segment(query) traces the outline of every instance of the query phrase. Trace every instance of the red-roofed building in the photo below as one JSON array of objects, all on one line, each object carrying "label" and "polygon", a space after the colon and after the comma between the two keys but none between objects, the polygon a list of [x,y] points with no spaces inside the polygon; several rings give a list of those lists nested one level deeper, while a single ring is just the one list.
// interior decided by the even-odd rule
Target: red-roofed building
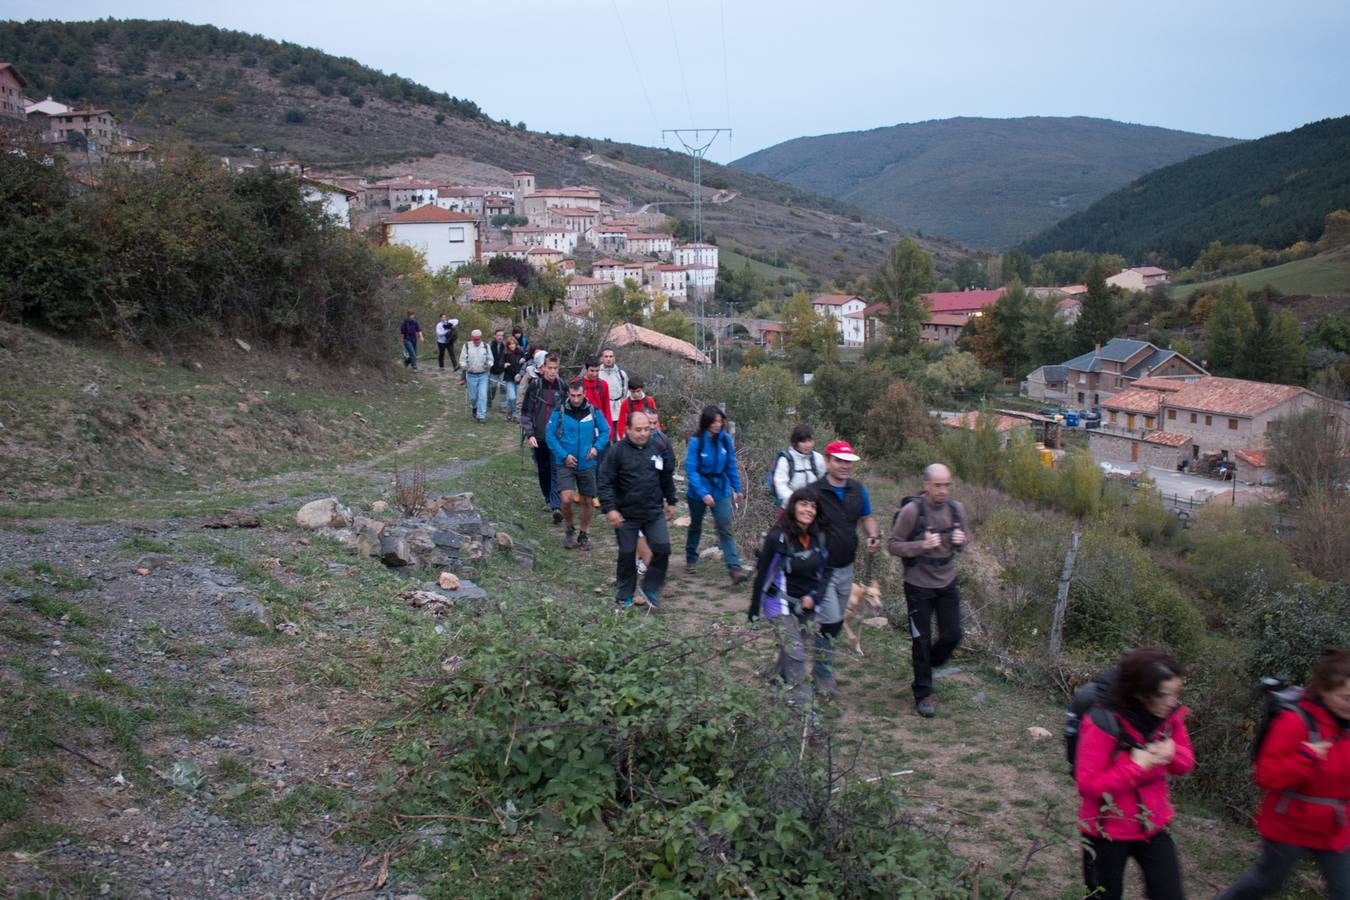
[{"label": "red-roofed building", "polygon": [[484,208],[485,192],[480,188],[457,186],[443,185],[438,187],[435,203],[438,207],[443,209],[470,214],[481,219],[484,217]]},{"label": "red-roofed building", "polygon": [[864,311],[868,305],[865,299],[858,295],[822,294],[812,298],[812,306],[818,315],[827,315],[833,318],[840,335],[840,344],[846,346],[862,346],[866,333]]},{"label": "red-roofed building", "polygon": [[706,366],[711,364],[711,360],[703,353],[686,341],[666,335],[648,328],[631,324],[621,324],[613,327],[607,337],[607,342],[616,348],[636,344],[656,349],[696,365]]},{"label": "red-roofed building", "polygon": [[611,286],[612,282],[603,279],[581,275],[574,275],[569,279],[566,289],[566,305],[570,308],[574,308],[589,305],[599,294],[604,289]]},{"label": "red-roofed building", "polygon": [[920,331],[920,339],[925,342],[950,344],[954,345],[962,330],[969,320],[966,316],[959,314],[938,313],[930,315],[927,321],[922,324]]},{"label": "red-roofed building", "polygon": [[670,234],[653,233],[629,232],[626,236],[627,252],[635,254],[645,254],[658,257],[662,259],[669,259],[673,249],[673,238]]},{"label": "red-roofed building", "polygon": [[622,287],[626,280],[631,280],[640,285],[644,282],[644,265],[639,262],[627,262],[606,258],[595,262],[592,266],[592,276]]},{"label": "red-roofed building", "polygon": [[26,116],[23,92],[28,84],[15,65],[9,62],[0,62],[0,118],[14,119],[23,122]]},{"label": "red-roofed building", "polygon": [[689,243],[673,247],[672,260],[675,264],[688,266],[695,265],[704,265],[716,270],[719,264],[719,249],[716,245],[705,243]]},{"label": "red-roofed building", "polygon": [[952,292],[930,292],[922,295],[930,303],[930,313],[937,314],[962,315],[969,318],[983,311],[988,307],[993,305],[1004,292],[1004,288],[989,290],[976,290]]},{"label": "red-roofed building", "polygon": [[463,264],[480,258],[481,249],[477,218],[471,215],[441,209],[433,205],[424,205],[414,209],[388,216],[381,220],[382,236],[385,243],[409,246],[423,253],[427,271],[434,273],[448,267],[453,270]]},{"label": "red-roofed building", "polygon": [[575,251],[578,241],[578,235],[575,231],[557,226],[530,226],[513,226],[508,229],[514,243],[553,248],[564,254],[569,254]]},{"label": "red-roofed building", "polygon": [[684,305],[687,301],[687,271],[685,267],[671,264],[659,264],[653,267],[652,275],[655,288],[667,298],[670,303]]},{"label": "red-roofed building", "polygon": [[581,240],[590,241],[592,230],[597,224],[600,212],[596,209],[583,207],[558,206],[548,208],[548,224],[561,227],[578,234]]},{"label": "red-roofed building", "polygon": [[508,303],[513,300],[518,286],[515,281],[474,285],[467,290],[466,297],[470,302],[481,302]]},{"label": "red-roofed building", "polygon": [[563,260],[563,253],[555,248],[540,246],[534,246],[529,248],[526,254],[526,260],[532,268],[541,271],[545,269],[550,265],[560,265]]},{"label": "red-roofed building", "polygon": [[1236,464],[1235,478],[1239,481],[1246,483],[1260,485],[1267,485],[1276,483],[1276,476],[1269,465],[1268,455],[1265,451],[1257,450],[1239,450],[1234,453]]},{"label": "red-roofed building", "polygon": [[[1006,447],[1010,442],[1014,431],[1019,428],[1031,429],[1031,421],[1000,413],[991,413],[994,429],[998,436],[1001,447]],[[943,426],[951,428],[973,430],[977,428],[980,413],[976,411],[970,411],[962,414],[945,418],[940,421]]]}]

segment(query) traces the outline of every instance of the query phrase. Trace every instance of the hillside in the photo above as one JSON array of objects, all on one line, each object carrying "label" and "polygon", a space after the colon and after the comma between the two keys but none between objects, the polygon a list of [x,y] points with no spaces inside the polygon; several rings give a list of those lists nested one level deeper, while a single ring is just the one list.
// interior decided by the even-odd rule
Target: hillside
[{"label": "hillside", "polygon": [[1001,248],[1015,244],[1152,169],[1236,143],[1231,139],[1086,117],[994,119],[963,117],[898,125],[865,131],[793,139],[733,161],[732,166],[843,200],[922,232],[947,235],[977,247]]},{"label": "hillside", "polygon": [[1189,295],[1193,291],[1217,287],[1229,281],[1236,281],[1249,292],[1272,288],[1284,295],[1301,295],[1350,297],[1350,247],[1344,247],[1311,257],[1253,271],[1202,282],[1177,284],[1169,290],[1173,297]]},{"label": "hillside", "polygon": [[1166,261],[1189,263],[1212,241],[1258,244],[1268,248],[1282,248],[1301,240],[1317,240],[1327,212],[1350,206],[1350,116],[1314,122],[1297,129],[1219,150],[1152,172],[1027,241],[1023,248],[1032,253],[1076,249],[1121,253],[1135,261],[1157,252]]},{"label": "hillside", "polygon": [[[691,205],[690,160],[672,151],[569,136],[541,134],[491,118],[472,103],[319,51],[208,26],[130,20],[89,23],[0,23],[0,58],[15,62],[28,80],[30,94],[110,107],[136,135],[164,148],[183,141],[225,157],[247,157],[256,146],[297,158],[307,165],[364,175],[415,171],[480,182],[504,181],[511,170],[534,170],[541,187],[581,182],[597,186],[608,201],[637,208],[650,203],[673,215],[688,215]],[[790,258],[819,279],[870,273],[895,238],[895,226],[827,197],[727,167],[705,163],[705,226],[723,245],[761,255]],[[951,242],[925,240],[944,268],[961,250]]]}]

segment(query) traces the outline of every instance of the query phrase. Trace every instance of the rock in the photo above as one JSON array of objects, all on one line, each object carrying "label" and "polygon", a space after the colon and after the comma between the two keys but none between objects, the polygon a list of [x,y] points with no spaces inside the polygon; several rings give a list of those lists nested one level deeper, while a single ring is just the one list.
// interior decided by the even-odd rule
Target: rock
[{"label": "rock", "polygon": [[236,599],[230,606],[236,612],[250,617],[269,627],[273,626],[274,622],[270,610],[255,597],[248,596]]},{"label": "rock", "polygon": [[673,525],[679,527],[687,527],[691,524],[691,520],[690,516],[686,515],[684,516],[680,516],[673,520]]},{"label": "rock", "polygon": [[714,560],[723,558],[723,554],[721,548],[715,546],[699,552],[700,558]]},{"label": "rock", "polygon": [[337,498],[330,497],[309,502],[300,508],[296,514],[297,525],[303,528],[316,529],[325,527],[344,528],[352,523],[352,513],[338,502]]},{"label": "rock", "polygon": [[241,510],[233,510],[217,518],[205,522],[202,527],[210,529],[249,528],[260,528],[261,522],[258,517]]},{"label": "rock", "polygon": [[428,512],[443,511],[474,511],[473,494],[469,492],[458,492],[460,493],[444,494],[428,500],[427,506]]},{"label": "rock", "polygon": [[498,549],[505,551],[510,551],[514,546],[514,541],[510,535],[505,532],[496,532],[494,539]]},{"label": "rock", "polygon": [[275,625],[275,630],[279,633],[291,636],[298,636],[301,630],[298,624],[291,622],[282,622]]},{"label": "rock", "polygon": [[26,602],[32,598],[32,592],[26,589],[17,587],[10,587],[8,590],[8,598],[9,602],[20,603]]},{"label": "rock", "polygon": [[432,540],[435,546],[447,550],[457,550],[463,545],[464,539],[459,533],[451,530],[437,529],[431,533]]},{"label": "rock", "polygon": [[441,671],[447,675],[452,675],[464,664],[465,658],[461,656],[451,656],[442,661],[440,665]]},{"label": "rock", "polygon": [[495,526],[488,522],[484,522],[479,529],[479,535],[486,541],[494,540],[497,533]]},{"label": "rock", "polygon": [[234,341],[237,346],[241,349],[246,352],[251,352],[251,345],[243,340],[239,338],[235,338]]},{"label": "rock", "polygon": [[410,530],[406,535],[406,539],[413,552],[420,555],[433,552],[437,547],[430,530],[423,528]]},{"label": "rock", "polygon": [[99,384],[92,382],[83,387],[83,393],[95,397],[99,395],[100,391]]},{"label": "rock", "polygon": [[482,544],[476,541],[471,540],[466,542],[461,552],[463,558],[469,560],[482,560],[486,555]]},{"label": "rock", "polygon": [[522,545],[514,545],[511,550],[512,559],[519,567],[528,572],[532,572],[534,567],[535,561],[534,551],[530,548]]},{"label": "rock", "polygon": [[487,592],[482,588],[465,578],[460,578],[460,588],[449,592],[450,597],[456,600],[483,600],[487,599]]},{"label": "rock", "polygon": [[371,504],[371,513],[377,515],[381,515],[387,512],[389,508],[389,504],[382,500],[378,500]]},{"label": "rock", "polygon": [[386,533],[380,540],[380,557],[385,564],[392,567],[411,565],[415,564],[415,558],[407,540],[399,533]]},{"label": "rock", "polygon": [[451,572],[442,572],[438,579],[438,586],[444,590],[458,590],[461,586],[460,580]]},{"label": "rock", "polygon": [[1043,740],[1052,737],[1052,734],[1049,730],[1039,726],[1032,726],[1027,729],[1027,734],[1035,740]]},{"label": "rock", "polygon": [[386,527],[385,523],[379,520],[363,516],[356,516],[353,520],[351,528],[359,534],[364,533],[369,533],[376,537],[380,537],[383,533]]},{"label": "rock", "polygon": [[365,532],[358,534],[353,548],[358,555],[369,557],[378,557],[382,555],[382,541],[381,537]]},{"label": "rock", "polygon": [[480,535],[484,524],[481,514],[472,510],[456,510],[452,511],[439,511],[430,519],[430,524],[436,528],[456,531],[464,535],[473,536]]}]

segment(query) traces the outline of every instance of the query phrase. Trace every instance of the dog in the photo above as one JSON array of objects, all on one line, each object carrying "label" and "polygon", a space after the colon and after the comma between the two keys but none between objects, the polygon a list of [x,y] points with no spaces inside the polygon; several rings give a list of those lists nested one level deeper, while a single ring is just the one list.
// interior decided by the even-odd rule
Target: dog
[{"label": "dog", "polygon": [[868,583],[854,582],[843,619],[843,631],[851,642],[856,653],[860,656],[865,656],[861,644],[861,627],[856,635],[850,625],[862,619],[884,614],[878,580],[873,579]]}]

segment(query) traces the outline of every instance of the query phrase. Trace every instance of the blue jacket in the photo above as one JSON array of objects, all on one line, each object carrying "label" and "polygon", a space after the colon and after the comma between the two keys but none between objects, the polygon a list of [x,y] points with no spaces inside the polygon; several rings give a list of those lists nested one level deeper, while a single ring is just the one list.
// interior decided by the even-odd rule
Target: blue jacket
[{"label": "blue jacket", "polygon": [[715,436],[707,432],[690,440],[686,451],[685,466],[689,498],[699,500],[708,494],[715,500],[720,500],[742,491],[740,475],[736,461],[734,443],[730,435],[724,432]]},{"label": "blue jacket", "polygon": [[[588,403],[579,408],[572,406],[565,397],[561,405],[551,413],[546,430],[546,441],[555,465],[561,465],[569,454],[577,459],[576,471],[584,471],[593,468],[598,464],[600,453],[608,446],[610,432],[607,420]],[[592,459],[586,458],[593,447],[598,455]]]}]

